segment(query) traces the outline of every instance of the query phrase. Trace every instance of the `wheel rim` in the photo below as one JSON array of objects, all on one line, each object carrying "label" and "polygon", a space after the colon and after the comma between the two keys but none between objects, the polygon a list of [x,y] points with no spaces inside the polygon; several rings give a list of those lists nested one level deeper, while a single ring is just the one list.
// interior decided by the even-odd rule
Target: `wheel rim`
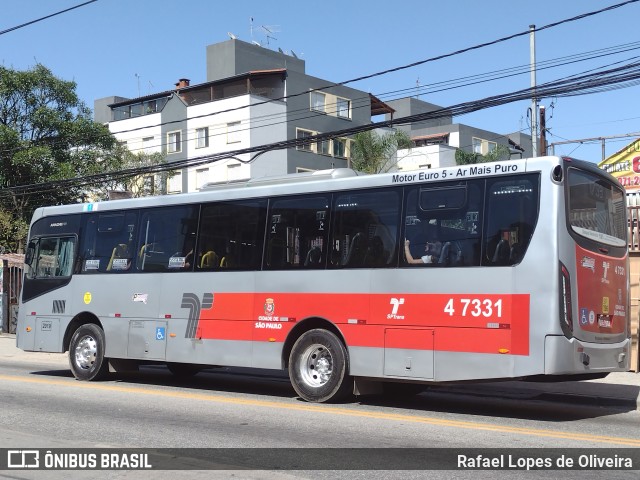
[{"label": "wheel rim", "polygon": [[313,344],[306,349],[301,356],[301,360],[299,370],[300,375],[303,381],[308,385],[315,388],[325,385],[331,378],[333,371],[333,358],[329,350],[323,344]]},{"label": "wheel rim", "polygon": [[85,336],[80,339],[75,348],[75,362],[78,367],[82,369],[90,369],[96,361],[97,353],[97,342],[92,336]]}]

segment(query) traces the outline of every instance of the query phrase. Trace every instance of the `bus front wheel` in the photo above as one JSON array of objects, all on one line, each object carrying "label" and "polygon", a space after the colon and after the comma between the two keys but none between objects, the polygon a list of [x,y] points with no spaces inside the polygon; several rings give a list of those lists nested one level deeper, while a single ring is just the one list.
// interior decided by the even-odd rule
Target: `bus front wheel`
[{"label": "bus front wheel", "polygon": [[69,357],[70,367],[73,374],[78,380],[85,380],[87,381],[103,379],[108,374],[108,360],[104,357],[105,347],[104,332],[100,327],[94,324],[86,324],[80,326],[72,336],[69,347]]},{"label": "bus front wheel", "polygon": [[318,402],[337,401],[343,399],[349,394],[351,386],[350,379],[347,373],[347,353],[346,348],[340,339],[332,332],[322,329],[313,329],[300,336],[293,346],[289,360],[289,375],[293,387],[300,397],[309,402]]}]

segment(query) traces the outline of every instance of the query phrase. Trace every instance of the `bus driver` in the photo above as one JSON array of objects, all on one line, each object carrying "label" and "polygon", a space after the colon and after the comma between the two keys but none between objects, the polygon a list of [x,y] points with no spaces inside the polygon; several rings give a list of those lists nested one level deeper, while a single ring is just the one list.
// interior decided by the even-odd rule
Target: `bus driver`
[{"label": "bus driver", "polygon": [[415,265],[422,264],[434,264],[438,262],[438,259],[442,250],[442,242],[438,241],[432,242],[426,242],[425,247],[425,255],[419,258],[414,258],[411,253],[410,248],[410,241],[407,239],[405,239],[405,255],[407,263]]}]

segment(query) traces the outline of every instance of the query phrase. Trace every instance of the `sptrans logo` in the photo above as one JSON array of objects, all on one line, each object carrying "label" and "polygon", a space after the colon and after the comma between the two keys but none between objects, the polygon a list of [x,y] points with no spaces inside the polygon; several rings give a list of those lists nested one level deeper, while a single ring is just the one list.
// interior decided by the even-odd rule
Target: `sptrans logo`
[{"label": "sptrans logo", "polygon": [[404,298],[391,298],[390,301],[390,305],[392,305],[392,309],[391,313],[387,314],[387,319],[405,320],[404,319],[404,315],[399,315],[398,313],[400,305],[402,305],[406,302]]}]

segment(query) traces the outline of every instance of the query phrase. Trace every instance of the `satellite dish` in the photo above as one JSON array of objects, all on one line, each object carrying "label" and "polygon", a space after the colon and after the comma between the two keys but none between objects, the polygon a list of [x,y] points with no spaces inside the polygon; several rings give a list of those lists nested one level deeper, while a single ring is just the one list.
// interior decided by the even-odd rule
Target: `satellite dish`
[{"label": "satellite dish", "polygon": [[279,47],[278,46],[278,51],[283,54],[284,54],[284,51]]},{"label": "satellite dish", "polygon": [[298,58],[297,54],[292,50],[291,51],[291,55],[296,58]]},{"label": "satellite dish", "polygon": [[258,41],[257,41],[252,41],[251,43],[257,46],[263,47],[262,46]]},{"label": "satellite dish", "polygon": [[227,32],[227,34],[230,38],[235,40],[236,38],[237,40],[237,36],[234,34],[230,32]]}]

